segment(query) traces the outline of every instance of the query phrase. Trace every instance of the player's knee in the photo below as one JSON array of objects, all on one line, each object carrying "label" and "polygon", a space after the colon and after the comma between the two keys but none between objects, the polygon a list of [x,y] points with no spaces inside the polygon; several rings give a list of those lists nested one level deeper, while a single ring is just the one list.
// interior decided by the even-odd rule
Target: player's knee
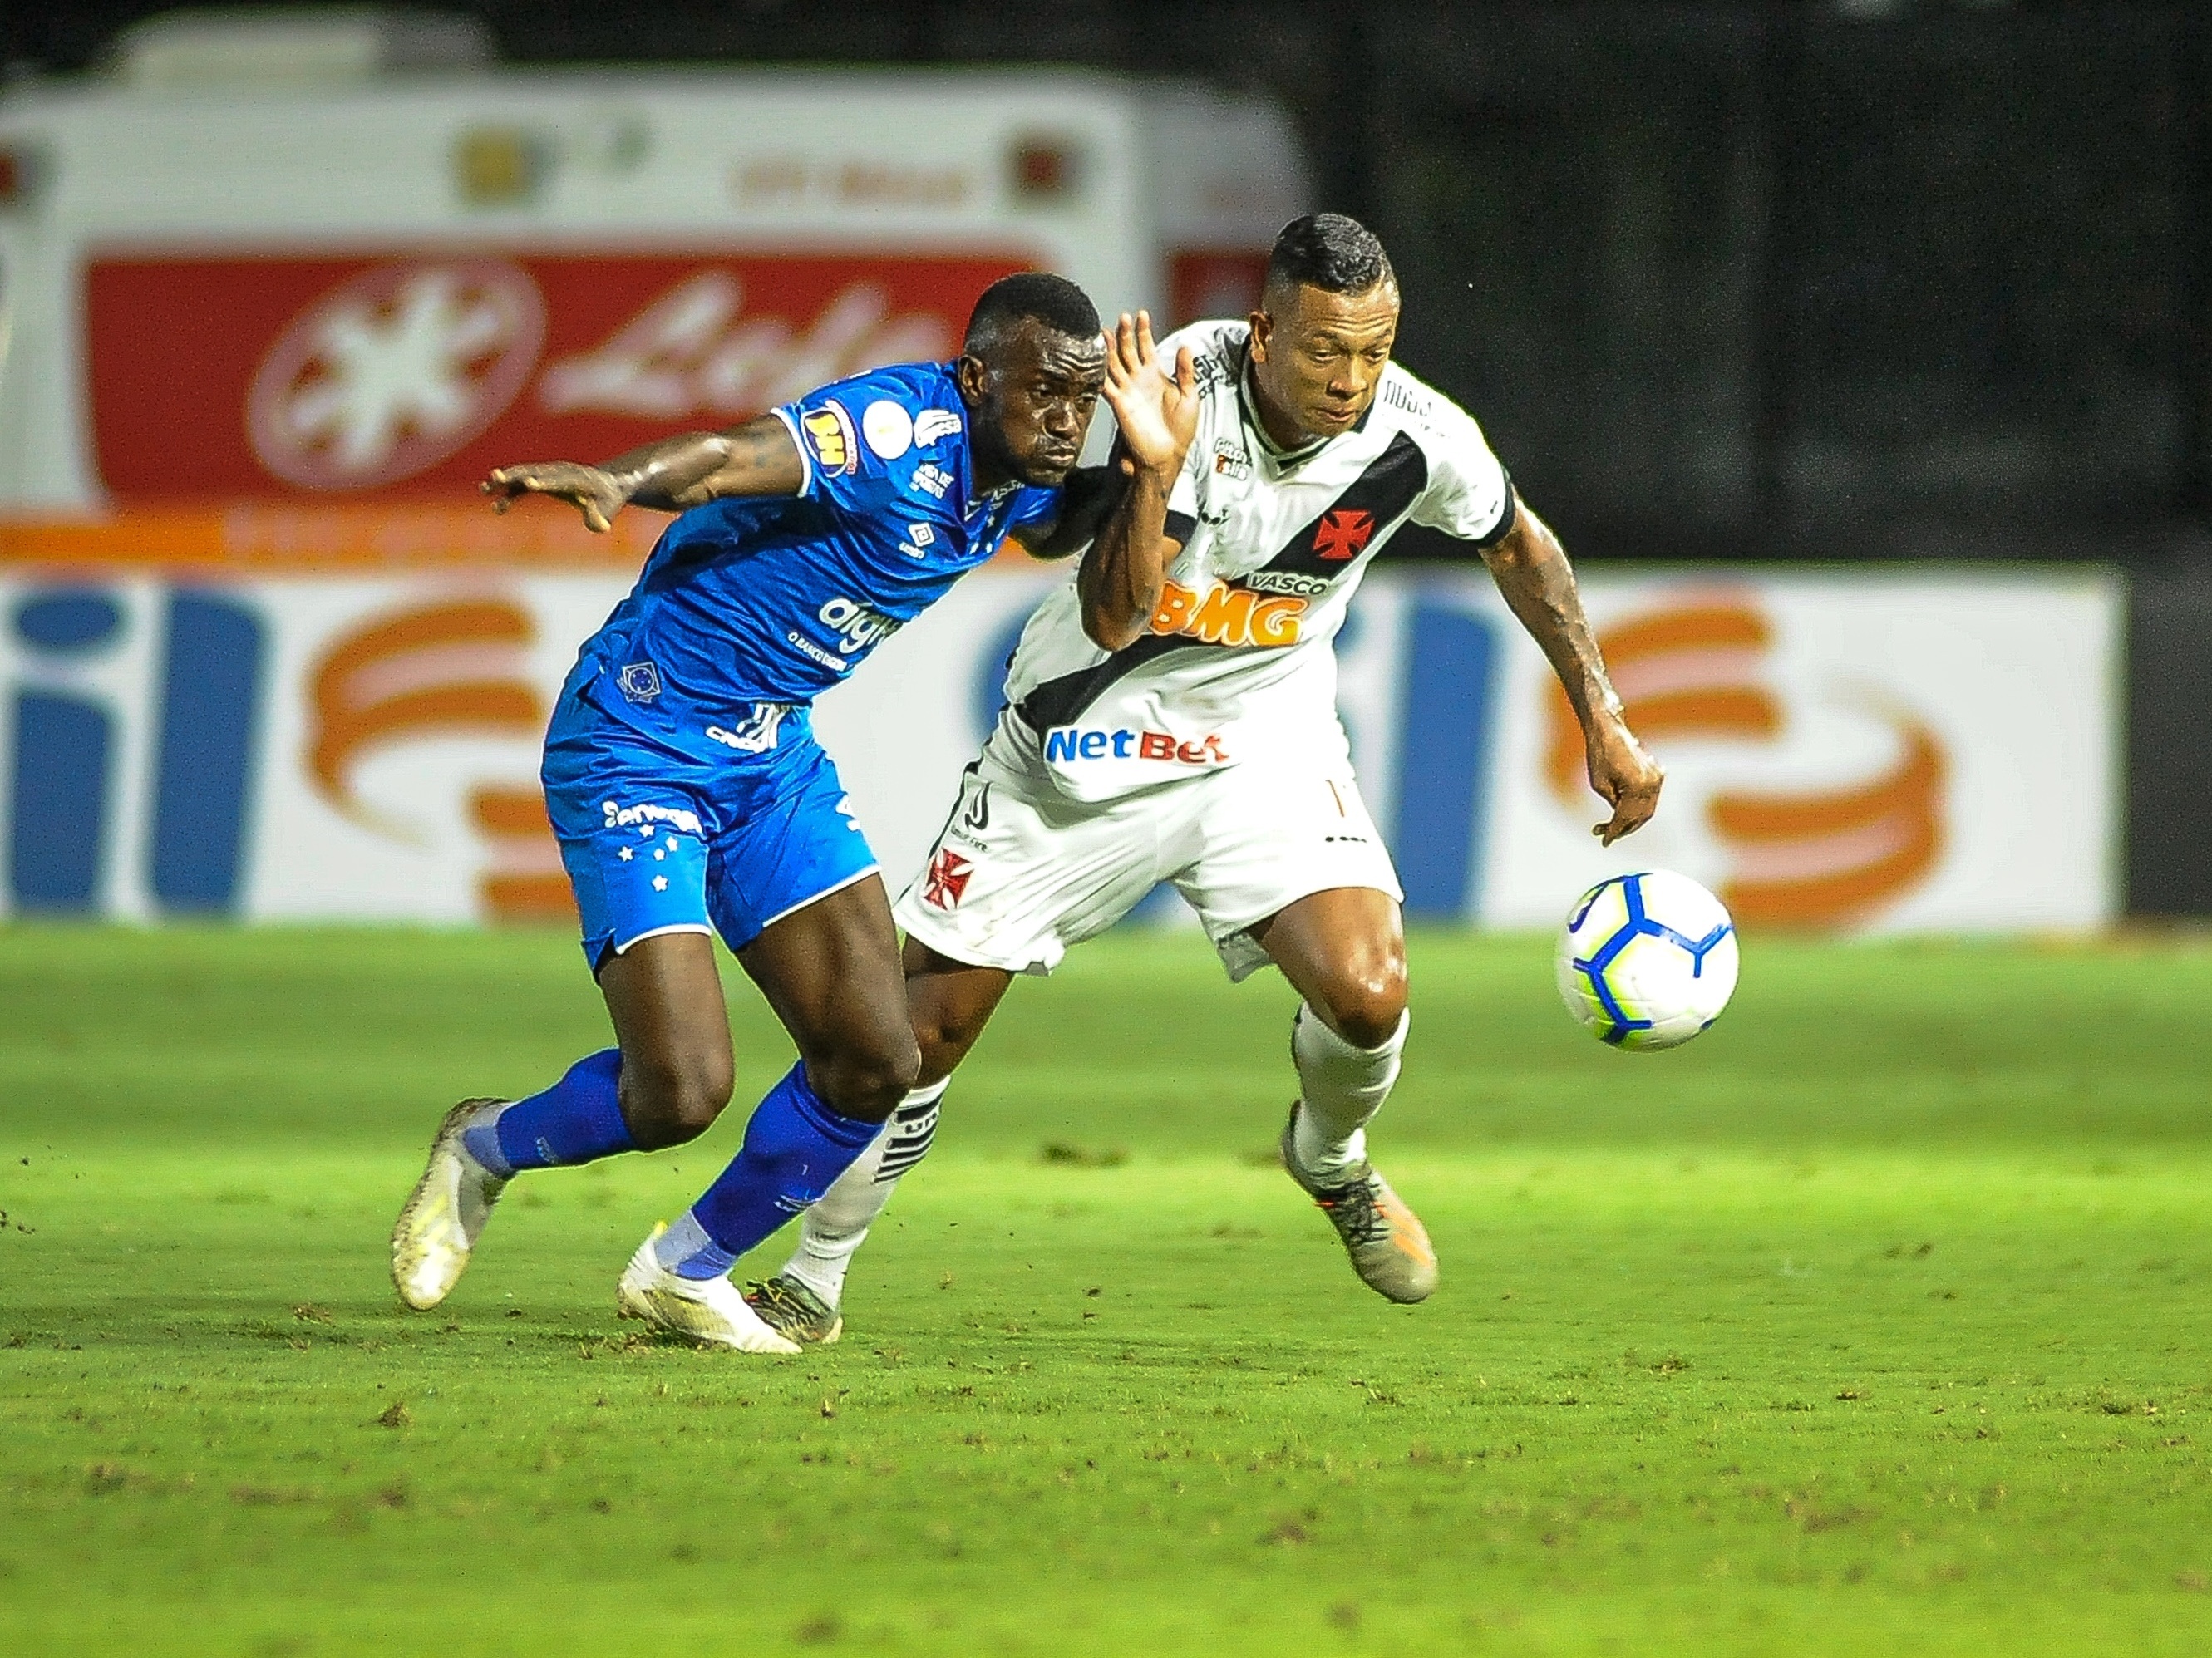
[{"label": "player's knee", "polygon": [[902,1027],[843,1043],[834,1052],[808,1057],[807,1076],[815,1090],[833,1110],[848,1118],[878,1122],[887,1121],[903,1096],[914,1087],[922,1065],[922,1054],[912,1033]]},{"label": "player's knee", "polygon": [[1402,960],[1380,959],[1358,964],[1352,970],[1338,975],[1326,988],[1322,1011],[1330,1026],[1350,1044],[1361,1048],[1378,1048],[1389,1042],[1396,1031],[1407,1004],[1407,983]]},{"label": "player's knee", "polygon": [[919,1063],[916,1086],[942,1080],[957,1068],[980,1033],[981,1024],[963,1021],[953,1012],[940,1017],[915,1018],[914,1034],[918,1048]]},{"label": "player's knee", "polygon": [[621,1079],[622,1106],[633,1138],[642,1149],[658,1149],[685,1143],[705,1133],[730,1102],[734,1082],[731,1060],[723,1055],[687,1054],[633,1060],[626,1055]]}]

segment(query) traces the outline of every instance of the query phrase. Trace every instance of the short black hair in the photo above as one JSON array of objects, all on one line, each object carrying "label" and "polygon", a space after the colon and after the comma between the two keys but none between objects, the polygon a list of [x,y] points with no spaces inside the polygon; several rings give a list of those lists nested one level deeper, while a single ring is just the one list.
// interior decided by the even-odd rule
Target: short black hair
[{"label": "short black hair", "polygon": [[1284,283],[1315,287],[1331,293],[1358,293],[1395,280],[1394,269],[1378,238],[1358,221],[1338,213],[1316,213],[1296,218],[1280,230],[1270,252],[1263,288],[1273,289]]},{"label": "short black hair", "polygon": [[1060,276],[1040,272],[1025,272],[1000,278],[985,289],[971,312],[962,349],[965,355],[984,355],[1022,320],[1032,319],[1060,334],[1076,339],[1088,340],[1101,334],[1100,319],[1093,303],[1078,285]]}]

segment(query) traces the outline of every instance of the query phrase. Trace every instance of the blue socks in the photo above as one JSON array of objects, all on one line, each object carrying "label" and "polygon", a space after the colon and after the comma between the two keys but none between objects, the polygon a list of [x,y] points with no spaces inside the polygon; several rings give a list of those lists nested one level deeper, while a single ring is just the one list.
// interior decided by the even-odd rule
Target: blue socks
[{"label": "blue socks", "polygon": [[662,1264],[685,1278],[707,1278],[722,1274],[743,1255],[820,1198],[882,1133],[882,1124],[843,1117],[830,1108],[808,1084],[802,1060],[781,1078],[754,1110],[739,1154],[688,1212],[656,1242],[655,1254]]},{"label": "blue socks", "polygon": [[495,1115],[464,1131],[462,1139],[471,1155],[497,1179],[510,1179],[519,1171],[584,1163],[635,1148],[620,1109],[617,1088],[621,1063],[619,1049],[610,1048],[578,1060],[552,1087],[500,1109]]},{"label": "blue socks", "polygon": [[[882,1124],[843,1117],[825,1103],[807,1083],[802,1060],[778,1082],[754,1111],[739,1154],[695,1205],[656,1242],[654,1253],[662,1264],[686,1277],[705,1279],[726,1272],[734,1261],[817,1199],[882,1133]],[[585,1163],[635,1148],[618,1103],[619,1050],[609,1048],[578,1061],[551,1087],[497,1111],[462,1132],[465,1149],[495,1177],[504,1181],[522,1171]]]}]

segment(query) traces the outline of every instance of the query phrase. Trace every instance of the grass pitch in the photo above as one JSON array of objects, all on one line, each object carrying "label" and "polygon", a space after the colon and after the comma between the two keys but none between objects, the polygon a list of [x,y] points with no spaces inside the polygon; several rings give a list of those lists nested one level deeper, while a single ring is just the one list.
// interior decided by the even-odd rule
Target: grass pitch
[{"label": "grass pitch", "polygon": [[[854,1274],[842,1346],[785,1362],[641,1344],[612,1318],[613,1278],[651,1220],[675,1213],[735,1147],[742,1110],[697,1147],[519,1183],[447,1309],[404,1315],[386,1283],[386,1232],[442,1107],[458,1095],[540,1086],[605,1029],[573,944],[548,935],[15,930],[0,942],[0,1651],[155,1654],[519,1653],[2198,1653],[2212,1647],[2212,947],[1814,946],[1753,940],[1731,1014],[1690,1049],[1649,1057],[1601,1050],[1556,1007],[1541,941],[1417,938],[1413,1045],[1376,1149],[1440,1246],[1444,1287],[1422,1309],[1389,1309],[1358,1286],[1326,1224],[1267,1162],[1290,1086],[1280,981],[1230,988],[1196,938],[1125,934],[1080,950],[1049,984],[1022,983],[950,1097],[936,1153],[901,1194]],[[765,1086],[787,1052],[749,987],[732,984],[744,1087]]]}]

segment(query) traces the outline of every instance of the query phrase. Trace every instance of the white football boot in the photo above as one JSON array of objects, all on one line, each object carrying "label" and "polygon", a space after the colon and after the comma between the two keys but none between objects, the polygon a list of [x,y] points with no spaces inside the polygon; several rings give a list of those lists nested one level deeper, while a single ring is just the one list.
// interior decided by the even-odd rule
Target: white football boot
[{"label": "white football boot", "polygon": [[1370,1288],[1394,1303],[1410,1305],[1432,1294],[1438,1279],[1437,1260],[1422,1223],[1363,1157],[1328,1185],[1305,1172],[1297,1158],[1294,1133],[1299,1104],[1295,1102],[1278,1147],[1283,1167],[1334,1224],[1356,1272]]},{"label": "white football boot", "polygon": [[447,1297],[466,1267],[474,1245],[507,1182],[492,1175],[465,1147],[462,1132],[485,1108],[506,1102],[478,1097],[461,1102],[447,1112],[432,1141],[428,1165],[400,1213],[392,1236],[392,1276],[400,1299],[418,1311],[434,1309]]},{"label": "white football boot", "polygon": [[702,1344],[724,1346],[750,1353],[787,1356],[799,1354],[801,1347],[776,1331],[754,1310],[726,1273],[707,1279],[689,1279],[660,1265],[653,1245],[666,1230],[665,1224],[656,1224],[647,1239],[639,1246],[618,1282],[617,1302],[620,1316],[641,1319],[664,1332]]}]

